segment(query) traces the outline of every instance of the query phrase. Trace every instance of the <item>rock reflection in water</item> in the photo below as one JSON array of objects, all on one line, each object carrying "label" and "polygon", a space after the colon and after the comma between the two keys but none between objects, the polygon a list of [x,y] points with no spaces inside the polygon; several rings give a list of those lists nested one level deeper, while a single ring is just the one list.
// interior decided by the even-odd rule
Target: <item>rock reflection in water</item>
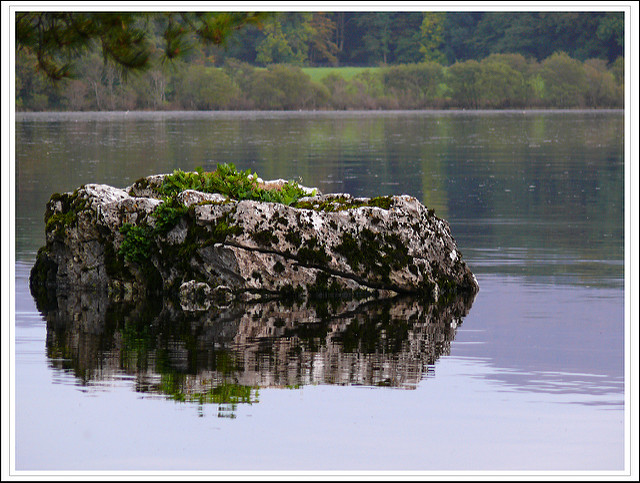
[{"label": "rock reflection in water", "polygon": [[47,319],[47,353],[53,367],[72,372],[82,385],[106,382],[127,375],[135,378],[135,391],[156,394],[177,400],[222,404],[219,415],[232,415],[236,404],[258,402],[258,388],[277,387],[295,388],[310,384],[360,385],[413,388],[433,370],[433,365],[440,356],[448,354],[457,329],[473,303],[471,298],[462,298],[438,305],[426,305],[412,297],[360,303],[355,301],[290,303],[275,301],[215,309],[204,312],[186,312],[168,301],[147,301],[143,303],[112,303],[98,294],[79,292],[58,297],[51,307],[39,307]]}]

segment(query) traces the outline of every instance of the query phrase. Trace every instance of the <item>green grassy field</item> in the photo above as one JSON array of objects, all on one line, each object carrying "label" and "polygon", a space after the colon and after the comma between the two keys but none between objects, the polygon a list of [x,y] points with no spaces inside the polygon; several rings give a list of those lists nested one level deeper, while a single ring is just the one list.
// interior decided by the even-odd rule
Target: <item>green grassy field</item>
[{"label": "green grassy field", "polygon": [[336,73],[341,76],[346,80],[349,80],[361,72],[368,70],[374,71],[378,69],[378,67],[303,67],[302,70],[311,77],[312,81],[319,82],[325,77],[331,73]]}]

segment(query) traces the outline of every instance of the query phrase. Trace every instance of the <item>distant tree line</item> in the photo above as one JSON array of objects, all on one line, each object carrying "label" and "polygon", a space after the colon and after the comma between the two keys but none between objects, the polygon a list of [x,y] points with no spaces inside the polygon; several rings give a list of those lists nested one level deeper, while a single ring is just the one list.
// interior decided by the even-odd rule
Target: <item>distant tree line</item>
[{"label": "distant tree line", "polygon": [[[17,25],[19,44],[16,50],[16,105],[18,110],[247,109],[325,109],[589,107],[623,107],[624,62],[623,58],[624,18],[620,12],[279,12],[266,15],[131,14],[51,16],[25,15]],[[316,83],[300,69],[313,66],[351,66],[356,65],[374,67],[353,77],[343,76],[339,68]],[[44,45],[37,42],[37,34],[48,21]],[[68,48],[77,42],[87,49]],[[65,46],[64,56],[54,49]],[[194,42],[197,36],[208,42]]]},{"label": "distant tree line", "polygon": [[560,50],[579,60],[601,58],[611,62],[623,54],[624,20],[622,12],[332,12],[281,12],[270,17],[261,29],[250,26],[237,33],[224,49],[214,46],[205,49],[207,54],[220,66],[226,58],[233,58],[256,65],[279,63],[302,65],[367,65],[412,63],[426,61],[436,61],[446,64],[472,59],[482,59],[494,53],[518,53],[540,61]]},{"label": "distant tree line", "polygon": [[266,20],[262,29],[250,25],[232,37],[225,48],[211,46],[205,49],[219,67],[229,57],[256,65],[279,63],[314,66],[321,65],[359,65],[399,64],[434,61],[447,65],[471,59],[479,60],[495,53],[517,53],[540,61],[559,51],[565,52],[571,57],[582,61],[592,58],[601,58],[610,63],[623,54],[624,26],[624,12],[332,12],[280,12]]},{"label": "distant tree line", "polygon": [[[16,105],[18,110],[40,111],[45,110],[207,110],[390,109],[452,109],[559,108],[621,108],[624,104],[624,62],[622,56],[610,65],[603,59],[589,59],[582,62],[560,51],[539,62],[519,54],[493,54],[479,61],[467,60],[446,67],[436,62],[393,65],[368,69],[348,79],[341,75],[341,69],[331,69],[328,75],[316,82],[298,66],[275,64],[262,68],[228,58],[222,68],[200,63],[183,63],[170,70],[153,69],[125,81],[117,69],[101,63],[96,53],[81,64],[82,74],[79,79],[50,83],[40,76],[16,76]],[[20,71],[23,62],[18,61],[16,68]]]}]

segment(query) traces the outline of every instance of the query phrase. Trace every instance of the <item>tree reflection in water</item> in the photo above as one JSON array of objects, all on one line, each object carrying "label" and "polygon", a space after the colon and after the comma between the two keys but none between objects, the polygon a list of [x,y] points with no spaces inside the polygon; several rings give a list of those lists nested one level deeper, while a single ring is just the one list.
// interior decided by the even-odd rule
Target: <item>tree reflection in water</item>
[{"label": "tree reflection in water", "polygon": [[433,366],[441,355],[448,355],[458,327],[472,306],[473,298],[459,298],[443,304],[426,304],[414,298],[401,298],[379,301],[321,301],[297,302],[271,301],[211,309],[205,312],[186,312],[166,299],[136,303],[112,303],[104,294],[75,292],[49,300],[38,299],[38,308],[45,315],[47,323],[47,355],[53,368],[72,373],[81,385],[88,386],[104,383],[127,376],[135,381],[135,391],[186,402],[219,404],[218,416],[235,417],[236,404],[258,402],[258,389],[263,388],[297,388],[309,384],[358,385],[414,389],[422,379],[433,373]]}]

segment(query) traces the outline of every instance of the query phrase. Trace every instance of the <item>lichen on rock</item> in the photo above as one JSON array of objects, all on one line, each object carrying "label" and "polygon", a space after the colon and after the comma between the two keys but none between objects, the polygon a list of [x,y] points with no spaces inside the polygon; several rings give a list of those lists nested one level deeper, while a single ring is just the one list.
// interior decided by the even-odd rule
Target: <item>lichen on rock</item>
[{"label": "lichen on rock", "polygon": [[[226,167],[226,178],[201,172],[149,176],[124,189],[90,183],[70,193],[53,195],[46,207],[46,246],[39,251],[30,279],[32,293],[44,296],[49,292],[86,289],[106,291],[115,300],[160,295],[180,300],[181,305],[190,310],[239,301],[294,298],[379,298],[412,293],[434,303],[458,294],[475,294],[478,290],[476,279],[464,262],[447,223],[413,197],[405,195],[358,199],[347,194],[321,194],[316,190],[280,180],[266,182],[251,174],[234,171]],[[216,192],[229,179],[241,185]]]}]

